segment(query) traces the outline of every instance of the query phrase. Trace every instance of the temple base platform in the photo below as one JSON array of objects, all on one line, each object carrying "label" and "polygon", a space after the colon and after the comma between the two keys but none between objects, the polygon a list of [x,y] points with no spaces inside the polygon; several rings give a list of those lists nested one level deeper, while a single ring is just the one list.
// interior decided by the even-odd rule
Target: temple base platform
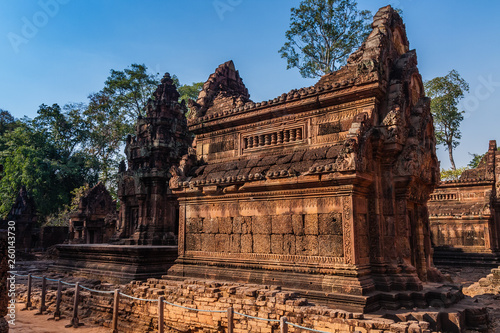
[{"label": "temple base platform", "polygon": [[100,279],[107,282],[124,284],[134,280],[145,280],[148,278],[158,278],[167,273],[167,270],[173,265],[177,255],[177,246],[133,246],[101,244],[64,244],[62,245],[57,245],[58,254],[58,258],[55,264],[55,269],[60,271],[72,273],[88,277]]}]

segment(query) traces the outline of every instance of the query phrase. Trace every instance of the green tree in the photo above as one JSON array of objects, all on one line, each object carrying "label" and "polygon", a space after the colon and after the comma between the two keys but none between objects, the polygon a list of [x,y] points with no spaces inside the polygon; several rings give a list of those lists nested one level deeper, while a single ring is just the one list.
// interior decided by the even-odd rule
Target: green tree
[{"label": "green tree", "polygon": [[25,119],[20,122],[17,127],[1,136],[0,140],[4,149],[0,153],[0,162],[4,167],[3,177],[0,181],[0,215],[5,216],[10,209],[21,186],[24,184],[33,197],[42,218],[58,211],[61,206],[69,203],[73,189],[87,183],[96,183],[98,166],[94,158],[81,150],[81,144],[86,136],[82,132],[78,118],[69,106],[65,112],[56,104],[51,106],[41,105],[37,116],[34,120]]},{"label": "green tree", "polygon": [[195,100],[197,99],[200,92],[203,88],[204,82],[194,82],[190,85],[184,84],[183,86],[180,82],[177,76],[173,75],[172,79],[180,95],[179,102],[183,101],[187,104],[188,100],[191,99]]},{"label": "green tree", "polygon": [[457,147],[461,138],[460,124],[463,119],[463,115],[464,111],[459,111],[458,106],[459,101],[464,97],[464,93],[469,91],[469,85],[459,74],[456,70],[452,70],[445,77],[437,77],[429,81],[425,81],[425,89],[428,96],[432,98],[431,105],[431,111],[434,118],[435,132],[437,143],[445,146],[449,153],[449,157],[452,169],[456,170],[453,154],[453,149]]},{"label": "green tree", "polygon": [[279,52],[282,58],[287,58],[287,69],[297,67],[304,78],[314,78],[334,71],[346,62],[348,57],[366,38],[370,30],[368,21],[371,17],[370,11],[358,11],[356,1],[352,0],[303,0],[297,8],[291,8],[291,17],[290,28],[286,33],[286,42]]},{"label": "green tree", "polygon": [[124,159],[123,148],[127,135],[135,132],[135,125],[138,117],[144,116],[144,107],[159,83],[157,75],[148,73],[145,64],[133,64],[123,71],[111,70],[102,90],[89,96],[89,103],[82,114],[82,118],[86,125],[90,129],[89,138],[85,146],[85,151],[99,160],[100,170],[100,178],[113,195],[116,193],[116,179],[119,162]]},{"label": "green tree", "polygon": [[474,168],[478,167],[481,161],[485,155],[486,154],[469,154],[473,156],[472,157],[471,161],[468,163],[468,167],[470,168]]},{"label": "green tree", "polygon": [[441,173],[441,179],[442,181],[451,180],[458,180],[464,171],[468,169],[467,167],[461,167],[463,168],[453,169],[442,169],[440,175]]},{"label": "green tree", "polygon": [[111,75],[105,81],[105,86],[101,92],[107,96],[112,102],[112,107],[120,111],[120,113],[133,123],[140,116],[144,116],[143,109],[149,99],[159,84],[159,80],[156,74],[147,73],[147,67],[143,64],[131,64],[130,68],[125,69],[122,71],[110,70]]},{"label": "green tree", "polygon": [[0,135],[2,135],[7,131],[12,130],[15,125],[15,118],[11,115],[9,111],[1,109],[0,110]]}]

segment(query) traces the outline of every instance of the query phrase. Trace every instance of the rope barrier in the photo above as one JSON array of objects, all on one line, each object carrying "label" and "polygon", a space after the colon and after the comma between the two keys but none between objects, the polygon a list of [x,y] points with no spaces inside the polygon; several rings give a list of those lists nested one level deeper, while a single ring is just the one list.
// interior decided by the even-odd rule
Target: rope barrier
[{"label": "rope barrier", "polygon": [[329,332],[317,330],[315,329],[305,327],[295,324],[292,323],[287,321],[286,323],[292,326],[297,328],[306,330],[314,332],[323,333],[329,333]]},{"label": "rope barrier", "polygon": [[[163,299],[163,303],[168,305],[192,311],[200,312],[215,313],[227,313],[229,310],[218,310],[198,309],[171,303]],[[279,323],[281,321],[276,319],[269,319],[257,317],[242,313],[234,311],[234,314],[242,316],[247,318],[269,322],[275,323]],[[286,321],[286,318],[281,318],[285,320],[285,323],[299,329],[320,333],[328,333],[330,332],[322,331],[302,326]],[[140,298],[132,296],[119,292],[118,294],[131,299],[139,301],[150,302],[158,302],[158,299],[148,299]],[[96,290],[81,285],[78,286],[87,291],[94,292],[104,294],[114,294],[115,291]],[[60,280],[45,278],[47,281],[58,282],[60,281],[63,284],[70,286],[76,286],[76,284],[67,282]],[[11,272],[9,273],[19,277],[28,277],[28,275],[24,275]],[[42,277],[31,275],[32,278],[37,279],[44,279]],[[160,297],[160,301],[164,298]]]},{"label": "rope barrier", "polygon": [[66,282],[61,280],[62,284],[73,286],[77,285],[75,284]]},{"label": "rope barrier", "polygon": [[156,302],[159,300],[155,299],[147,299],[139,298],[124,294],[120,292],[120,295],[122,295],[129,298],[140,301],[152,302]]},{"label": "rope barrier", "polygon": [[272,319],[266,319],[264,318],[256,317],[241,313],[235,311],[234,314],[236,314],[249,318],[259,320],[270,322],[280,322],[280,320]]},{"label": "rope barrier", "polygon": [[58,282],[59,280],[54,279],[46,278],[47,281]]},{"label": "rope barrier", "polygon": [[189,310],[201,312],[218,313],[225,313],[228,311],[224,310],[213,310],[197,309],[184,306],[168,302],[164,300],[163,302],[166,304],[177,307]]},{"label": "rope barrier", "polygon": [[100,293],[105,294],[112,294],[115,292],[113,291],[107,291],[97,290],[85,287],[86,286],[80,285],[81,288],[89,291],[92,292]]}]

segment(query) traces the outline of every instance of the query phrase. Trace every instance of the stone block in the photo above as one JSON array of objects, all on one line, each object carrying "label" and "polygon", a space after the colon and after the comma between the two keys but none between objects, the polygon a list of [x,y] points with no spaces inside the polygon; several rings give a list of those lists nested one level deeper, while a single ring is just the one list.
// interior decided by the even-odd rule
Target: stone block
[{"label": "stone block", "polygon": [[306,249],[305,240],[305,236],[296,236],[295,239],[295,243],[296,255],[306,255]]},{"label": "stone block", "polygon": [[284,250],[283,247],[283,235],[277,235],[273,234],[272,236],[271,234],[271,253],[276,254],[283,254]]},{"label": "stone block", "polygon": [[280,215],[272,216],[272,234],[291,234],[292,232],[292,215],[286,214],[282,215]]},{"label": "stone block", "polygon": [[215,234],[201,234],[201,251],[214,252],[216,247],[215,244]]},{"label": "stone block", "polygon": [[304,235],[304,215],[300,214],[295,214],[297,215],[292,215],[292,224],[293,234],[297,236],[301,236]]},{"label": "stone block", "polygon": [[296,247],[295,240],[296,236],[287,234],[286,233],[283,237],[283,254],[290,255],[295,255],[296,253]]},{"label": "stone block", "polygon": [[319,254],[318,249],[318,236],[314,235],[306,235],[305,237],[304,235],[305,246],[305,250],[307,254],[307,255],[316,256]]},{"label": "stone block", "polygon": [[255,234],[266,235],[270,235],[271,233],[271,216],[265,215],[263,216],[253,216],[252,219],[252,233]]},{"label": "stone block", "polygon": [[215,237],[216,246],[215,247],[217,252],[229,252],[230,247],[229,246],[230,235],[226,234],[216,234]]},{"label": "stone block", "polygon": [[306,214],[304,217],[304,233],[307,235],[318,235],[318,214]]},{"label": "stone block", "polygon": [[252,217],[248,216],[245,216],[243,219],[241,227],[241,233],[244,234],[248,234],[252,233]]},{"label": "stone block", "polygon": [[241,253],[252,253],[253,251],[253,236],[250,234],[242,234],[241,237]]},{"label": "stone block", "polygon": [[202,227],[203,223],[202,222],[202,218],[187,218],[186,221],[186,229],[187,233],[199,233],[202,231]]},{"label": "stone block", "polygon": [[188,233],[186,236],[186,250],[191,251],[200,251],[201,249],[201,235],[199,234]]},{"label": "stone block", "polygon": [[259,234],[257,235],[253,234],[253,253],[269,254],[271,249],[270,248],[270,235]]},{"label": "stone block", "polygon": [[232,233],[237,234],[241,234],[242,232],[242,225],[244,222],[244,217],[240,216],[237,216],[233,218],[232,229]]},{"label": "stone block", "polygon": [[320,256],[339,257],[343,257],[343,237],[338,235],[319,235],[318,238],[318,252]]},{"label": "stone block", "polygon": [[230,252],[233,253],[238,253],[242,252],[241,249],[241,234],[234,234],[230,235]]},{"label": "stone block", "polygon": [[342,235],[342,218],[341,213],[327,213],[325,214],[318,214],[318,227],[320,235]]},{"label": "stone block", "polygon": [[219,233],[226,234],[231,234],[232,232],[232,224],[233,218],[229,217],[219,217],[218,220]]},{"label": "stone block", "polygon": [[202,229],[204,233],[209,233],[213,234],[218,233],[218,219],[216,218],[204,218],[203,221],[203,227]]}]

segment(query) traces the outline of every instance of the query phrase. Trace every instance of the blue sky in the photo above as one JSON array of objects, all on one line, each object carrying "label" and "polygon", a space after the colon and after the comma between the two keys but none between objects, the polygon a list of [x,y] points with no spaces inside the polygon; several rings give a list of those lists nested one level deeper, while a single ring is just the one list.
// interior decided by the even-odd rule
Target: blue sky
[{"label": "blue sky", "polygon": [[[140,1],[122,0],[0,0],[0,108],[7,109],[16,117],[35,117],[39,104],[85,102],[88,95],[101,89],[111,69],[121,70],[133,63],[145,63],[152,72],[177,74],[182,83],[205,81],[218,65],[230,59],[234,61],[254,101],[267,100],[290,90],[314,84],[316,80],[302,78],[296,69],[286,70],[286,62],[277,52],[285,41],[284,34],[289,25],[290,8],[299,4],[300,0],[186,0],[182,1],[156,0]],[[461,128],[463,137],[455,153],[457,166],[465,166],[470,159],[469,153],[482,153],[487,150],[488,140],[495,139],[500,143],[499,127],[500,121],[500,1],[430,0],[358,0],[359,8],[373,11],[388,4],[402,9],[411,48],[417,50],[420,71],[424,80],[446,75],[451,69],[456,69],[470,84],[470,91],[463,103],[466,114]],[[443,168],[449,168],[447,151],[440,147],[437,152]]]}]

